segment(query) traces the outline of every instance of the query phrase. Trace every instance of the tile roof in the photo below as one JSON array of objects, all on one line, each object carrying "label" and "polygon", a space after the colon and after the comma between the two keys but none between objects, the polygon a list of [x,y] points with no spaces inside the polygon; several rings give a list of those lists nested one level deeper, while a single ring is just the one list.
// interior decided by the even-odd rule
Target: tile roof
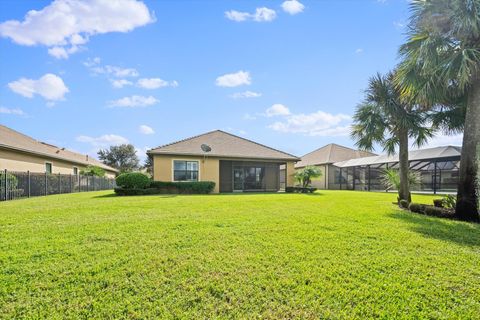
[{"label": "tile roof", "polygon": [[241,137],[219,130],[213,131],[168,144],[149,150],[147,154],[164,154],[187,155],[205,155],[201,148],[201,144],[205,144],[211,147],[211,152],[208,153],[209,156],[257,159],[284,160],[291,160],[296,161],[300,160],[298,157],[269,147]]},{"label": "tile roof", "polygon": [[356,150],[333,143],[322,147],[305,155],[300,158],[303,159],[294,166],[297,168],[301,168],[309,165],[313,165],[328,164],[351,159],[366,157],[371,156],[376,154],[366,151]]},{"label": "tile roof", "polygon": [[[440,147],[431,148],[409,151],[409,161],[413,161],[434,159],[438,159],[454,157],[461,157],[461,147],[455,146],[442,146]],[[398,162],[398,154],[393,155],[382,155],[348,160],[336,163],[333,165],[340,167],[345,167],[360,166],[377,164]]]},{"label": "tile roof", "polygon": [[78,153],[70,151],[64,148],[60,148],[50,144],[36,140],[30,137],[0,124],[0,148],[15,150],[21,152],[29,153],[50,158],[52,158],[83,165],[93,165],[98,166],[106,170],[117,172],[118,170],[106,165],[94,158]]}]

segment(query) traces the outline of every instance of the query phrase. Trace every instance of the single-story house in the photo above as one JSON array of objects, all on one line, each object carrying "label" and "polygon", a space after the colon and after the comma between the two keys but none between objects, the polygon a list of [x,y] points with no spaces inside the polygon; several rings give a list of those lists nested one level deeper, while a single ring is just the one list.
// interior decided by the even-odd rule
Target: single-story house
[{"label": "single-story house", "polygon": [[[153,176],[155,181],[212,181],[216,183],[214,192],[274,192],[294,185],[294,164],[301,159],[295,156],[258,143],[220,130],[216,130],[152,149],[146,153],[153,158]],[[280,175],[280,165],[286,168],[284,175]]]},{"label": "single-story house", "polygon": [[0,170],[5,170],[17,172],[23,172],[61,174],[67,174],[78,175],[80,171],[90,165],[101,167],[106,173],[106,177],[115,177],[117,170],[91,157],[49,144],[44,142],[38,141],[30,137],[0,124]]},{"label": "single-story house", "polygon": [[333,143],[331,143],[307,154],[301,157],[301,160],[295,164],[295,169],[301,169],[307,166],[315,166],[321,169],[322,175],[321,177],[312,181],[312,186],[321,189],[335,189],[334,184],[335,178],[335,168],[334,163],[347,160],[361,158],[371,156],[375,156],[376,154],[366,151],[356,150]]}]

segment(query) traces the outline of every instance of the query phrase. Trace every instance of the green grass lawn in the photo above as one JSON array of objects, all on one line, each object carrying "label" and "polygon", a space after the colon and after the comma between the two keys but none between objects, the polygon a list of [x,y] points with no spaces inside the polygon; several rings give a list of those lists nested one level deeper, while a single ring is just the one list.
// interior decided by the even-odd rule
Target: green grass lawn
[{"label": "green grass lawn", "polygon": [[[480,317],[480,225],[433,218],[401,211],[392,204],[395,194],[337,191],[327,191],[311,195],[296,194],[114,197],[109,191],[45,197],[0,203],[0,318],[90,318],[245,318],[307,318],[386,318],[468,319]],[[433,197],[414,195],[414,201],[429,203]]]}]

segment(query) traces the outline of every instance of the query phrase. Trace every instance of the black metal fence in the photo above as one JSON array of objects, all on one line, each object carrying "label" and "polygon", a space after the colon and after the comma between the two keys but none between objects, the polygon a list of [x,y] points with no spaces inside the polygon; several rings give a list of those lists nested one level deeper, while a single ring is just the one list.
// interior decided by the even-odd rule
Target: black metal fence
[{"label": "black metal fence", "polygon": [[0,201],[12,200],[40,196],[68,193],[94,191],[114,189],[115,185],[115,179],[102,177],[62,174],[35,173],[29,172],[17,172],[4,170],[0,172]]}]

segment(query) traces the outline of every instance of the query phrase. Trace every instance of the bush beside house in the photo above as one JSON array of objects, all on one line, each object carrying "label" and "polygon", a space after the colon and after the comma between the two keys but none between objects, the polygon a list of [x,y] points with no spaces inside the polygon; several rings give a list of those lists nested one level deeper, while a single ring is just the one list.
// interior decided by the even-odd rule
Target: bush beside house
[{"label": "bush beside house", "polygon": [[174,182],[152,181],[148,176],[143,173],[137,172],[133,172],[131,173],[124,173],[118,176],[116,180],[117,186],[115,189],[115,193],[122,196],[137,195],[171,194],[209,194],[215,189],[215,182],[203,181],[181,182]]}]

